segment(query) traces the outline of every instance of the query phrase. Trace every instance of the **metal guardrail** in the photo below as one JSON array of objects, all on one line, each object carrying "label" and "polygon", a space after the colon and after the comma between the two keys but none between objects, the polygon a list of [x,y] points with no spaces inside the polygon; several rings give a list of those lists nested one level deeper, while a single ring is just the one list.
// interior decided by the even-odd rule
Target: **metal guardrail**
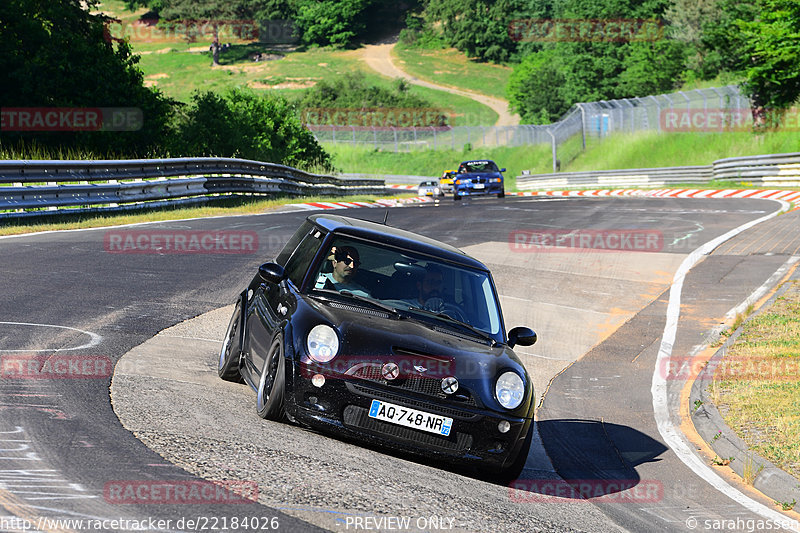
[{"label": "metal guardrail", "polygon": [[65,161],[24,160],[0,161],[0,217],[24,216],[68,208],[69,212],[76,212],[78,207],[95,211],[101,205],[110,210],[133,204],[143,207],[153,202],[163,203],[186,203],[187,199],[206,200],[213,195],[238,194],[266,195],[275,194],[306,195],[335,195],[382,194],[387,190],[383,180],[359,178],[340,178],[309,173],[287,166],[248,160],[221,158],[181,158],[177,159],[133,160]]},{"label": "metal guardrail", "polygon": [[659,187],[682,183],[695,183],[700,184],[709,182],[712,178],[712,165],[706,166],[676,167],[577,172],[570,172],[517,176],[517,188],[521,190],[541,190],[595,187]]},{"label": "metal guardrail", "polygon": [[605,171],[569,172],[532,175],[522,175],[517,177],[517,187],[521,190],[540,190],[597,187],[660,187],[681,184],[695,184],[700,185],[715,181],[745,182],[752,185],[800,187],[800,153],[790,153],[728,158],[714,161],[712,165],[614,170]]},{"label": "metal guardrail", "polygon": [[713,163],[714,173],[714,179],[721,180],[750,182],[756,185],[779,186],[800,186],[800,153],[787,153],[755,156],[729,158],[718,160]]}]

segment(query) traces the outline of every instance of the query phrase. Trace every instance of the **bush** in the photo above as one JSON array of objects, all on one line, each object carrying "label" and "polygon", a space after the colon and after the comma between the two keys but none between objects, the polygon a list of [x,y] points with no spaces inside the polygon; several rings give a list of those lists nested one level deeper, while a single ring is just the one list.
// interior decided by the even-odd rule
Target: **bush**
[{"label": "bush", "polygon": [[176,125],[176,133],[171,149],[173,155],[196,156],[238,157],[281,164],[303,168],[315,168],[328,171],[333,169],[330,156],[319,144],[313,134],[301,124],[294,106],[281,97],[264,97],[239,88],[231,91],[224,97],[211,92],[195,93],[191,104],[184,109]]}]

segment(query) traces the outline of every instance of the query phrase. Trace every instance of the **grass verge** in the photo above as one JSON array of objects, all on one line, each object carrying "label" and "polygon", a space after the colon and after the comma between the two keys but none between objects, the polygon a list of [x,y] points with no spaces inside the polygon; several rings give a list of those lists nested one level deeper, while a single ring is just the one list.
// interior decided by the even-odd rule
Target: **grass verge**
[{"label": "grass verge", "polygon": [[786,291],[774,301],[771,307],[743,324],[741,333],[716,370],[714,381],[714,396],[718,398],[716,402],[726,422],[754,451],[794,476],[800,476],[800,281],[792,281]]},{"label": "grass verge", "polygon": [[288,204],[308,202],[337,202],[372,201],[382,198],[392,198],[401,196],[365,196],[329,197],[284,197],[274,198],[238,197],[226,197],[219,200],[214,200],[203,206],[135,210],[124,213],[98,213],[45,215],[41,217],[20,219],[0,219],[0,236],[49,231],[103,227],[139,223],[165,221],[204,217],[227,216],[242,214],[257,214],[267,212]]}]

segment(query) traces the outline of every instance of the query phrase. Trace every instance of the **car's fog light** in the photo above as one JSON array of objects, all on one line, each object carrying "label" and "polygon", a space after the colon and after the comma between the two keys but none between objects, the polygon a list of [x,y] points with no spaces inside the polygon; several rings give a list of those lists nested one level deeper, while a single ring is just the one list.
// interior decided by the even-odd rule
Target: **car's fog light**
[{"label": "car's fog light", "polygon": [[508,421],[502,420],[504,421],[499,422],[498,427],[499,432],[505,434],[503,433],[507,433],[510,429],[511,425]]},{"label": "car's fog light", "polygon": [[324,385],[325,381],[325,379],[324,375],[320,374],[317,374],[313,375],[311,380],[312,384],[313,385],[318,388],[320,388]]}]

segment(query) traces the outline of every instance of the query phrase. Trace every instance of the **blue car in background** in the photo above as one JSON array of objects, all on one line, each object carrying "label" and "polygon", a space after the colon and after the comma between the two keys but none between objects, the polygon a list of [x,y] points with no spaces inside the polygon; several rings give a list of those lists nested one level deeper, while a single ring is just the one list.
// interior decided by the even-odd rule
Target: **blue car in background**
[{"label": "blue car in background", "polygon": [[463,196],[486,195],[491,195],[495,194],[500,198],[505,197],[504,184],[502,172],[506,172],[505,168],[499,169],[493,160],[473,160],[462,162],[459,166],[453,185],[454,200],[458,201]]}]

